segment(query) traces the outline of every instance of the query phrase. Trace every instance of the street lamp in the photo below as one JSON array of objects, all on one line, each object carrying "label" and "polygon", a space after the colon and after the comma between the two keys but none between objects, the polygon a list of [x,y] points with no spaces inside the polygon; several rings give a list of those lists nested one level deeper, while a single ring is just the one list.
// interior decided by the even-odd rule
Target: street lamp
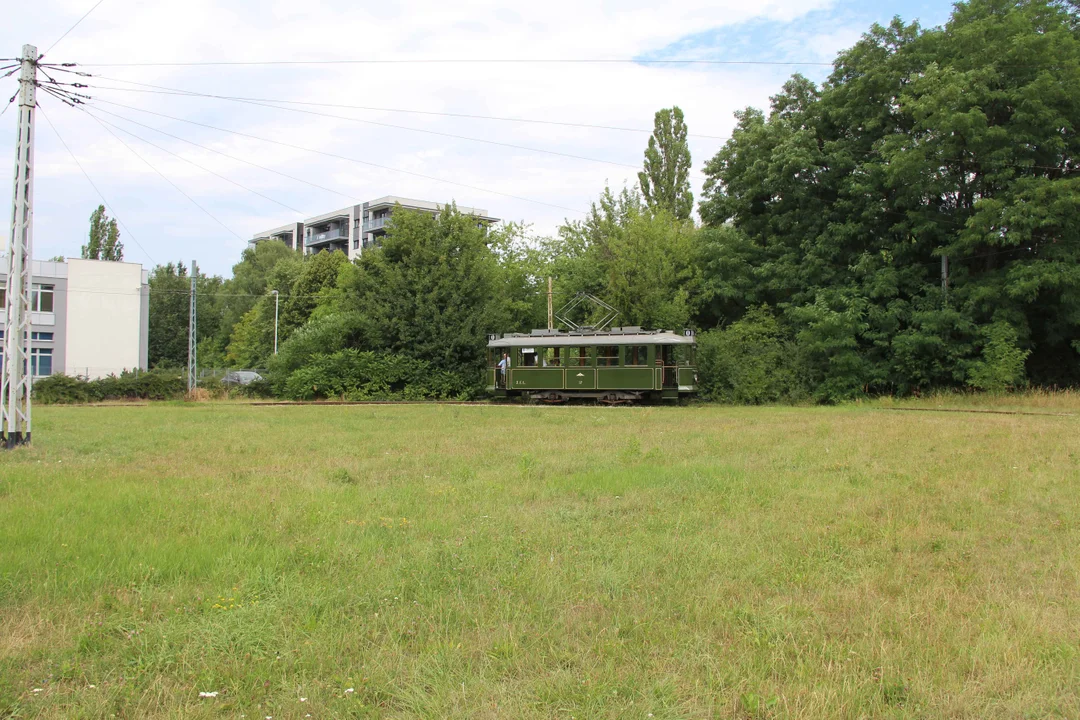
[{"label": "street lamp", "polygon": [[274,334],[274,355],[278,354],[278,319],[279,297],[279,291],[275,289],[271,291],[275,298],[275,311]]}]

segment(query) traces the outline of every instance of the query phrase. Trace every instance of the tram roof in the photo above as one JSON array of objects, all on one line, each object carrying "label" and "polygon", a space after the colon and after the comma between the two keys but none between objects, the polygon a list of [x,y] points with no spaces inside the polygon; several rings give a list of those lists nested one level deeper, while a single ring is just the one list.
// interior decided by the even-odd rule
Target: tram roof
[{"label": "tram roof", "polygon": [[489,348],[529,347],[533,346],[546,347],[569,347],[607,345],[695,344],[695,336],[680,334],[669,331],[659,331],[584,333],[551,333],[543,331],[535,334],[508,334],[488,341]]}]

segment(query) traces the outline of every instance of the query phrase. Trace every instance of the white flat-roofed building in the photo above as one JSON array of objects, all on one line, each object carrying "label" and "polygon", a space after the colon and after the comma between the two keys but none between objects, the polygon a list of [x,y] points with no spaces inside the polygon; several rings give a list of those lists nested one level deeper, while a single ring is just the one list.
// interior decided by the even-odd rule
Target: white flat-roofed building
[{"label": "white flat-roofed building", "polygon": [[[31,363],[31,370],[36,378],[58,373],[93,378],[117,375],[126,370],[146,369],[148,354],[149,305],[148,272],[136,263],[73,259],[62,262],[33,261]],[[0,272],[0,306],[3,302],[6,273]],[[0,333],[6,333],[5,318],[0,316]],[[0,342],[0,361],[4,349]]]},{"label": "white flat-roofed building", "polygon": [[[437,216],[446,205],[442,203],[392,196],[386,196],[379,199],[350,206],[255,234],[249,243],[252,247],[259,242],[270,239],[280,239],[288,246],[308,254],[328,250],[341,250],[351,259],[358,257],[364,249],[376,245],[386,232],[386,226],[395,207],[400,205],[404,209],[425,212]],[[457,206],[460,213],[475,216],[479,222],[488,225],[499,222],[499,218],[489,217],[485,209]]]}]

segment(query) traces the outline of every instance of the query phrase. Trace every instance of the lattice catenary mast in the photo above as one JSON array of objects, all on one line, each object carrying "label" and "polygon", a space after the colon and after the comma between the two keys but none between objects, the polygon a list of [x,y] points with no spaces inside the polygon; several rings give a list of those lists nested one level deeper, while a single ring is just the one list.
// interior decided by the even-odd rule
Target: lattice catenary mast
[{"label": "lattice catenary mast", "polygon": [[5,330],[2,378],[0,382],[0,446],[10,448],[29,443],[31,438],[31,399],[33,370],[31,364],[32,225],[34,113],[36,102],[37,47],[24,44],[21,60],[17,149],[15,164],[13,204],[6,285]]},{"label": "lattice catenary mast", "polygon": [[187,387],[189,393],[193,392],[197,384],[197,341],[196,309],[197,267],[193,259],[191,263],[190,283],[189,328],[188,361],[187,376],[188,376]]}]

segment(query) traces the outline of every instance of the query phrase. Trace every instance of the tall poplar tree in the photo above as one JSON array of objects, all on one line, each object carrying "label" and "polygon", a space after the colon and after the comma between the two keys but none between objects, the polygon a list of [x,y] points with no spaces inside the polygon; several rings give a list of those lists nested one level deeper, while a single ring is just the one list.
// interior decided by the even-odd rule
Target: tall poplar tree
[{"label": "tall poplar tree", "polygon": [[108,217],[102,204],[90,216],[89,240],[87,245],[82,246],[81,251],[82,258],[98,260],[123,261],[123,245],[119,240],[119,232],[116,220]]},{"label": "tall poplar tree", "polygon": [[682,110],[676,106],[670,109],[665,108],[655,114],[654,129],[645,152],[644,170],[638,174],[642,193],[648,206],[665,210],[681,221],[689,218],[693,208],[693,195],[690,189],[689,176],[691,165],[691,156],[687,141],[687,128]]}]

